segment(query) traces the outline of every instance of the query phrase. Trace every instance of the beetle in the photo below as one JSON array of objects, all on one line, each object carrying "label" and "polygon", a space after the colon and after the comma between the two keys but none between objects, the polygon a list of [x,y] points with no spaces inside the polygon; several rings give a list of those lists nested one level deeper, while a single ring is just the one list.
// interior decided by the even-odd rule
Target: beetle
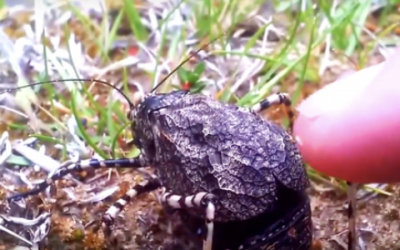
[{"label": "beetle", "polygon": [[[90,80],[113,87],[127,99],[129,106],[128,118],[132,122],[131,129],[134,136],[134,143],[141,153],[138,157],[104,160],[90,159],[77,162],[67,161],[50,177],[28,192],[7,197],[9,202],[40,193],[54,182],[73,171],[81,171],[93,168],[125,168],[138,169],[148,166],[155,167],[155,175],[134,186],[112,206],[108,209],[102,218],[102,226],[107,236],[111,234],[115,219],[124,206],[138,195],[161,189],[160,203],[168,210],[178,210],[182,217],[192,221],[188,226],[199,234],[203,240],[203,250],[234,249],[264,249],[278,245],[282,249],[310,249],[312,237],[310,202],[305,192],[309,182],[301,156],[290,134],[282,127],[263,118],[259,113],[275,105],[291,105],[288,94],[282,93],[273,94],[251,108],[246,108],[227,103],[222,103],[207,96],[180,90],[167,93],[154,93],[161,82],[148,94],[139,99],[137,103],[133,103],[119,89],[108,83],[98,80]],[[230,244],[221,239],[213,242],[214,232],[222,239],[237,234],[238,239],[230,239]],[[60,81],[81,81],[85,79],[68,79]],[[240,229],[247,228],[248,232],[238,233]],[[205,228],[198,223],[205,220]],[[177,71],[178,67],[168,75]]]}]

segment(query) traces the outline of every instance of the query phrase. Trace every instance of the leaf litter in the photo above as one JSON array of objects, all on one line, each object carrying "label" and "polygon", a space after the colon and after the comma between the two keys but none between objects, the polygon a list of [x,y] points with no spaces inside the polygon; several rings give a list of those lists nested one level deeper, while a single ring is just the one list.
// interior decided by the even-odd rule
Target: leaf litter
[{"label": "leaf litter", "polygon": [[[71,110],[56,100],[52,102],[63,115],[55,118],[42,111],[50,104],[39,97],[43,90],[43,85],[17,93],[5,93],[0,96],[1,131],[0,150],[0,249],[23,249],[28,246],[34,249],[140,249],[176,249],[179,245],[183,249],[198,248],[199,242],[190,239],[176,216],[166,216],[156,201],[156,194],[145,195],[133,201],[117,219],[113,244],[105,241],[99,226],[101,216],[109,206],[147,173],[151,173],[151,168],[138,172],[107,170],[72,173],[39,195],[10,204],[5,201],[6,196],[29,189],[53,173],[58,168],[84,158],[94,157],[103,158],[90,148],[80,134]],[[135,40],[126,24],[122,23],[106,52],[112,61],[106,64],[101,59],[102,48],[88,35],[82,22],[65,1],[56,2],[37,1],[36,8],[18,6],[9,9],[7,15],[0,21],[1,51],[0,90],[28,84],[46,71],[51,79],[75,76],[85,78],[102,78],[121,87],[123,70],[128,70],[128,88],[133,92],[146,92],[178,64],[177,58],[184,57],[183,46],[177,46],[174,56],[165,48],[160,48],[164,33],[158,28],[163,24],[166,39],[171,46],[176,39],[176,30],[183,30],[186,35],[185,50],[192,51],[202,42],[197,35],[196,23],[191,18],[191,5],[184,3],[177,8],[178,1],[139,1],[137,5],[142,21],[151,38],[146,42]],[[279,25],[274,25],[272,19],[266,20],[263,13],[271,10],[261,8],[255,22],[239,25],[233,36],[224,47],[213,44],[185,67],[192,67],[201,60],[205,63],[205,70],[200,80],[206,84],[205,94],[217,96],[221,91],[228,90],[240,97],[254,88],[260,81],[260,73],[267,64],[265,60],[235,55],[246,50],[246,45],[254,34],[254,26],[258,28],[268,23],[272,23],[247,52],[254,55],[266,55],[274,53],[288,32]],[[395,249],[399,244],[400,236],[392,233],[398,231],[400,217],[397,209],[400,203],[398,186],[373,184],[372,187],[390,190],[391,198],[366,190],[359,190],[359,220],[368,249]],[[316,184],[310,189],[316,238],[315,249],[341,249],[347,225],[345,197],[335,189]],[[103,1],[86,3],[81,1],[69,1],[83,15],[88,17],[95,33],[101,34],[101,23],[106,15]],[[326,71],[341,72],[349,67],[329,54],[320,66],[320,76]],[[80,85],[69,83],[58,83],[53,87],[60,92],[83,91]],[[27,137],[27,131],[17,133],[18,129],[9,129],[9,123],[25,122],[30,130],[38,136]],[[106,91],[100,86],[90,84],[89,90],[99,101]],[[174,87],[181,87],[179,76],[175,75],[169,80]],[[117,14],[111,12],[108,26],[112,26]],[[112,90],[112,100],[119,100],[119,95]],[[109,4],[108,9],[117,9],[121,7],[115,0],[116,7]],[[68,26],[71,31],[68,38],[63,26]],[[277,112],[268,115],[279,122]],[[297,59],[298,53],[289,54],[289,59]],[[92,115],[88,120],[97,121],[101,118]],[[306,51],[306,45],[299,44],[299,50]],[[289,76],[286,80],[291,84],[296,79]],[[228,51],[233,54],[219,54],[218,51]],[[103,150],[110,151],[109,147],[102,145]],[[156,57],[162,49],[162,57]],[[271,91],[280,91],[279,86]],[[168,16],[169,22],[162,23]],[[42,41],[47,45],[44,51]],[[327,248],[318,248],[323,245]]]}]

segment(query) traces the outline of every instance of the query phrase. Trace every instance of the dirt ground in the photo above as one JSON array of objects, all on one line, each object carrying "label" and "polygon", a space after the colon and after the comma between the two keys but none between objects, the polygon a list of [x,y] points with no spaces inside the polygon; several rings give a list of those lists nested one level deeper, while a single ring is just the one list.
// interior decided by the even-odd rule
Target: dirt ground
[{"label": "dirt ground", "polygon": [[[358,203],[357,216],[358,227],[363,229],[360,233],[362,240],[364,241],[366,250],[390,250],[400,249],[399,213],[398,208],[400,204],[399,193],[399,186],[393,186],[393,196],[389,197],[381,195],[374,198],[368,201]],[[348,228],[348,224],[346,206],[346,196],[340,195],[336,192],[319,192],[312,190],[311,196],[313,215],[313,220],[315,233],[316,245],[316,249],[346,249],[347,233],[339,234]],[[321,242],[322,248],[317,247]]]}]

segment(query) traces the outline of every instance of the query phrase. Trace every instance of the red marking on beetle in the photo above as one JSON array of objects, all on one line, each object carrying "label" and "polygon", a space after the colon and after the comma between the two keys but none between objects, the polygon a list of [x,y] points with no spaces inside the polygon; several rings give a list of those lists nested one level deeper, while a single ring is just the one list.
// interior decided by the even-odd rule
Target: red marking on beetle
[{"label": "red marking on beetle", "polygon": [[165,132],[161,131],[160,133],[162,137],[169,141],[169,142],[173,142],[172,141],[171,137],[167,134]]},{"label": "red marking on beetle", "polygon": [[297,233],[295,229],[294,228],[290,228],[288,231],[288,235],[293,238],[296,238],[297,237]]}]

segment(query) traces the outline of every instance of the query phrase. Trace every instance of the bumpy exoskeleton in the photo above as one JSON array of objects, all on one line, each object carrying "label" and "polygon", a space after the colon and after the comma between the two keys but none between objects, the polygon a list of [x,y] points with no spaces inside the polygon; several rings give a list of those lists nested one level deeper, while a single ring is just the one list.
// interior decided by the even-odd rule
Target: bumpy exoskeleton
[{"label": "bumpy exoskeleton", "polygon": [[[185,92],[180,91],[167,94],[148,96],[133,114],[131,118],[136,122],[132,129],[136,137],[136,145],[142,149],[142,158],[148,165],[156,167],[158,176],[161,180],[163,186],[177,195],[187,196],[203,192],[211,194],[216,198],[216,221],[246,220],[267,211],[272,211],[277,200],[277,180],[285,186],[293,190],[300,191],[306,188],[308,182],[302,160],[290,135],[281,127],[264,119],[254,111],[234,105],[222,103],[202,95],[189,95]],[[191,209],[194,216],[201,213],[195,209]]]},{"label": "bumpy exoskeleton", "polygon": [[[307,175],[300,155],[291,137],[282,127],[264,119],[257,113],[275,104],[290,104],[287,94],[275,94],[251,108],[245,108],[230,104],[222,103],[211,98],[200,94],[190,94],[184,91],[177,91],[166,94],[148,94],[128,115],[133,122],[132,129],[134,136],[134,143],[142,152],[137,158],[125,159],[113,159],[101,161],[93,159],[82,161],[78,163],[66,162],[62,168],[35,190],[8,199],[13,199],[42,191],[55,180],[59,179],[72,171],[80,171],[90,168],[137,168],[152,166],[156,171],[156,176],[135,186],[113,206],[107,211],[103,218],[104,229],[109,232],[116,216],[131,199],[140,194],[162,188],[164,192],[160,199],[165,208],[182,210],[187,219],[205,221],[203,250],[218,250],[227,248],[213,243],[214,225],[217,233],[235,228],[228,223],[234,223],[238,229],[246,225],[251,232],[242,241],[255,237],[254,241],[274,244],[276,237],[282,249],[304,249],[300,245],[309,245],[311,239],[309,201],[304,191],[308,185]],[[300,230],[305,236],[297,243],[277,238],[284,231],[288,235],[292,228]],[[240,241],[228,247],[243,249],[254,244]]]},{"label": "bumpy exoskeleton", "polygon": [[[257,113],[275,103],[288,103],[287,95],[281,94],[274,95],[250,109],[219,102],[203,95],[190,95],[182,90],[170,93],[147,96],[130,118],[136,122],[132,128],[137,139],[134,143],[143,149],[142,156],[149,166],[157,166],[157,173],[167,191],[163,197],[163,202],[177,208],[186,206],[185,213],[193,218],[198,218],[204,214],[204,207],[200,206],[190,205],[196,197],[194,194],[209,194],[215,208],[215,222],[241,222],[278,215],[275,210],[289,210],[299,205],[305,214],[310,211],[308,201],[303,192],[308,185],[308,181],[302,159],[290,135],[281,127],[263,118]],[[293,199],[289,207],[283,205],[282,199]],[[220,227],[225,229],[234,227],[220,223]],[[287,218],[288,214],[280,214],[279,219]],[[243,227],[244,223],[238,223],[238,227]],[[304,222],[303,229],[307,228]]]}]

